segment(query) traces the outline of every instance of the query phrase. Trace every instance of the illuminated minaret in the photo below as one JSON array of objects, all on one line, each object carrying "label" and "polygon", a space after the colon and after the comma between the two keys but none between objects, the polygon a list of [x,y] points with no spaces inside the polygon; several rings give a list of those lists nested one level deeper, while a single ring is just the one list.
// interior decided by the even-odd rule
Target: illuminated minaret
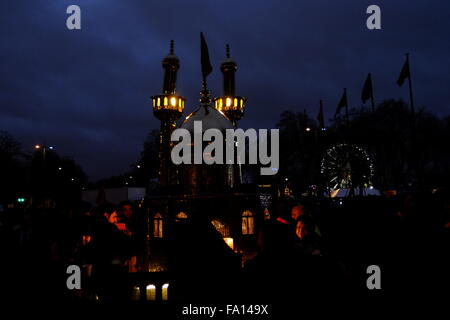
[{"label": "illuminated minaret", "polygon": [[164,72],[163,94],[152,96],[153,110],[154,115],[161,121],[160,127],[159,170],[159,185],[166,186],[176,184],[176,173],[172,164],[170,154],[173,144],[170,140],[171,134],[176,127],[175,121],[181,117],[184,109],[185,102],[185,98],[176,95],[176,85],[177,71],[180,65],[178,57],[174,55],[174,43],[172,39],[170,46],[170,53],[163,59],[162,64]]},{"label": "illuminated minaret", "polygon": [[230,58],[230,48],[228,44],[226,47],[226,58],[221,64],[220,68],[223,74],[223,96],[219,97],[215,99],[215,108],[220,111],[224,113],[233,124],[234,127],[236,127],[238,121],[243,117],[244,113],[244,104],[246,100],[244,97],[236,96],[235,93],[235,73],[237,69],[237,65],[234,60]]}]

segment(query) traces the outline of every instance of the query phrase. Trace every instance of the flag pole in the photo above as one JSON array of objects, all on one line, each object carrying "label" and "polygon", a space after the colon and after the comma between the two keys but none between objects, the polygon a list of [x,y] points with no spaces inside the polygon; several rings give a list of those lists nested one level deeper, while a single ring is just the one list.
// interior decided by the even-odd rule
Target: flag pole
[{"label": "flag pole", "polygon": [[320,108],[319,110],[321,117],[320,121],[319,119],[320,124],[319,124],[321,128],[320,127],[321,131],[324,127],[323,114],[323,102],[321,98],[319,102]]},{"label": "flag pole", "polygon": [[372,112],[376,111],[375,110],[374,96],[373,89],[373,80],[371,76],[370,75],[371,85],[371,98]]},{"label": "flag pole", "polygon": [[344,88],[344,92],[346,99],[346,117],[347,127],[349,124],[349,118],[348,107],[348,103],[347,90],[348,89]]},{"label": "flag pole", "polygon": [[411,68],[409,62],[409,53],[406,53],[406,57],[408,65],[409,72],[408,81],[409,86],[410,102],[411,112],[414,114],[415,111],[413,97],[412,89],[411,72]]}]

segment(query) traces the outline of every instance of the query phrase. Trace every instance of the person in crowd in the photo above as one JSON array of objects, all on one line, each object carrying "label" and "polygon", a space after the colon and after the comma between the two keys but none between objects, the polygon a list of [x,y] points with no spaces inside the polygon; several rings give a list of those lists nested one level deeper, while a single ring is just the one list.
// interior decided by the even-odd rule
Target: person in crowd
[{"label": "person in crowd", "polygon": [[305,206],[301,203],[297,202],[292,204],[291,215],[292,220],[297,221],[298,218],[305,215],[306,213]]},{"label": "person in crowd", "polygon": [[[304,203],[300,202],[293,202],[291,205],[291,222],[293,225],[295,230],[297,228],[298,222],[302,217],[307,217],[311,218],[312,217],[311,212],[311,208],[306,206]],[[314,224],[315,225],[314,230],[315,234],[318,236],[322,235],[318,225]]]},{"label": "person in crowd", "polygon": [[131,250],[132,250],[130,259],[127,260],[128,270],[130,272],[137,272],[137,254],[136,249],[138,245],[138,227],[137,218],[135,214],[133,204],[127,200],[120,203],[119,207],[120,209],[118,214],[119,220],[118,226],[121,228],[124,233],[130,236],[131,242]]},{"label": "person in crowd", "polygon": [[116,300],[125,297],[127,290],[125,282],[125,274],[127,271],[126,261],[130,258],[131,246],[130,236],[118,227],[119,220],[115,206],[110,205],[97,208],[97,223],[92,240],[92,247],[94,259],[93,262],[93,276],[95,283],[96,290],[100,299],[105,300]]},{"label": "person in crowd", "polygon": [[300,215],[297,220],[295,233],[297,237],[297,244],[303,253],[309,255],[321,255],[320,242],[320,238],[315,231],[315,224],[312,218],[305,215]]},{"label": "person in crowd", "polygon": [[124,225],[123,227],[125,232],[131,236],[134,232],[136,227],[135,217],[134,213],[133,204],[129,201],[122,201],[119,206],[118,217],[119,223],[123,223]]},{"label": "person in crowd", "polygon": [[214,227],[202,212],[192,214],[192,218],[177,222],[174,226],[174,235],[170,243],[168,265],[175,279],[173,287],[179,301],[212,301],[217,303],[236,294],[234,290],[233,282],[238,274],[241,266],[239,255],[232,250],[223,240],[222,236]]}]

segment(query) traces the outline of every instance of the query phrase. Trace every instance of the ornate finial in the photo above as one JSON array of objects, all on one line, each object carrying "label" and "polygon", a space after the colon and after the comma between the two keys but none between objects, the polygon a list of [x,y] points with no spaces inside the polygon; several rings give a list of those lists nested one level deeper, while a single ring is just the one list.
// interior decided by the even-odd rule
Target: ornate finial
[{"label": "ornate finial", "polygon": [[173,55],[174,53],[174,40],[171,40],[170,43],[170,54]]},{"label": "ornate finial", "polygon": [[226,46],[226,57],[229,58],[230,58],[230,46],[228,43]]},{"label": "ornate finial", "polygon": [[202,89],[200,93],[200,102],[201,104],[206,106],[211,104],[211,94],[209,90],[208,90],[206,85],[206,81],[203,81],[202,88]]}]

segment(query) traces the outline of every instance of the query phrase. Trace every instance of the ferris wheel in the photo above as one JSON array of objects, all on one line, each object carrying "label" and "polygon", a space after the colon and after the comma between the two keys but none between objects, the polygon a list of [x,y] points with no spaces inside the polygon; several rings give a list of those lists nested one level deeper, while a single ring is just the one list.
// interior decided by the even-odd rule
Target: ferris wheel
[{"label": "ferris wheel", "polygon": [[356,145],[344,143],[339,143],[327,149],[321,162],[321,173],[326,187],[330,193],[342,189],[348,190],[347,195],[351,195],[357,193],[361,194],[366,188],[373,188],[372,183],[374,172],[374,168],[372,156],[367,151],[364,147]]}]

